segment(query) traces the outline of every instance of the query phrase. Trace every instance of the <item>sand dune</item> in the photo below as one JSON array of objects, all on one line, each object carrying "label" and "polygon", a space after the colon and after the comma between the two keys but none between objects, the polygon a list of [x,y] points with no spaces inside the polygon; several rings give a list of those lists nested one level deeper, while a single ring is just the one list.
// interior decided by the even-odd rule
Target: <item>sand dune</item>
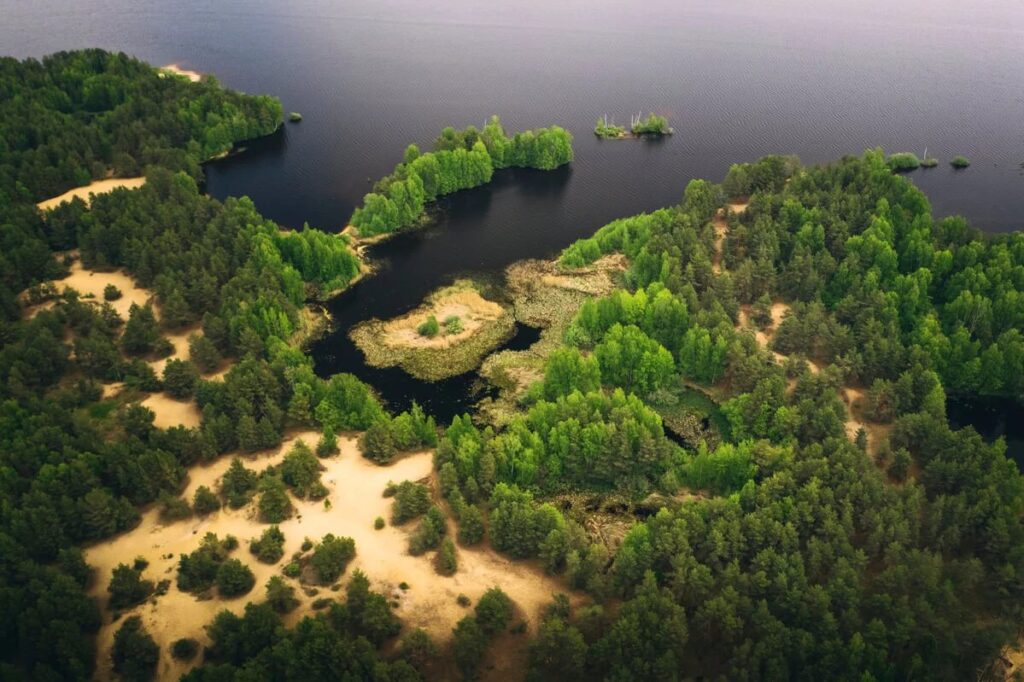
[{"label": "sand dune", "polygon": [[[417,523],[374,531],[373,522],[378,515],[389,520],[391,501],[381,495],[388,481],[417,480],[432,475],[432,456],[429,451],[408,456],[382,468],[361,457],[354,438],[339,439],[341,455],[324,461],[322,480],[329,490],[330,509],[322,502],[294,501],[298,514],[280,525],[286,537],[285,558],[274,566],[259,563],[248,551],[248,539],[257,536],[268,526],[255,520],[252,506],[238,510],[221,510],[204,519],[195,518],[167,525],[160,524],[157,509],[149,509],[136,529],[87,549],[86,560],[98,570],[92,594],[106,604],[106,588],[113,568],[140,555],[150,561],[145,576],[153,581],[172,580],[169,592],[130,611],[139,614],[161,649],[158,679],[177,678],[188,667],[172,659],[167,648],[178,638],[191,636],[206,642],[203,626],[224,608],[240,613],[247,601],[263,601],[265,582],[280,571],[307,536],[315,540],[328,533],[353,537],[358,554],[340,581],[344,583],[357,567],[369,575],[374,587],[400,603],[396,612],[406,626],[426,628],[437,641],[447,640],[455,623],[468,612],[455,601],[460,592],[476,601],[486,589],[498,584],[519,605],[532,630],[538,625],[540,609],[567,586],[530,564],[508,560],[487,548],[459,548],[459,570],[453,577],[441,577],[433,569],[432,554],[415,558],[407,553],[408,536]],[[235,535],[242,544],[233,555],[248,565],[256,576],[256,586],[248,596],[231,600],[202,600],[178,591],[174,583],[178,555],[195,549],[206,532]],[[228,456],[211,464],[192,468],[185,496],[189,500],[200,484],[216,489],[216,482],[231,462]],[[98,638],[98,677],[110,675],[109,652],[117,626],[107,613]],[[286,441],[282,447],[245,463],[257,470],[279,461],[299,436],[312,446],[319,434],[308,431]],[[285,620],[292,624],[311,609],[312,600],[334,594],[323,587],[319,596],[311,598],[296,590],[303,604]],[[401,581],[410,584],[407,592],[396,588]]]},{"label": "sand dune", "polygon": [[39,209],[44,211],[49,210],[63,203],[68,202],[77,197],[81,199],[89,206],[92,195],[106,193],[121,188],[135,189],[142,186],[145,182],[145,177],[134,177],[132,178],[111,178],[94,181],[86,186],[74,188],[58,196],[43,201],[36,204]]}]

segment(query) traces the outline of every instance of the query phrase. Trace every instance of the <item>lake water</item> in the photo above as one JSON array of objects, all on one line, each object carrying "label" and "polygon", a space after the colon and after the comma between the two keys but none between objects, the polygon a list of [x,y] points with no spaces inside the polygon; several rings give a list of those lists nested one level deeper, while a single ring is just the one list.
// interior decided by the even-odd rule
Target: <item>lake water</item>
[{"label": "lake water", "polygon": [[[264,214],[286,225],[339,230],[374,179],[390,171],[409,141],[426,147],[444,125],[480,124],[493,112],[501,115],[509,131],[557,123],[575,133],[576,162],[556,173],[502,172],[489,187],[448,198],[436,226],[419,233],[401,236],[372,250],[383,269],[331,303],[339,330],[313,349],[320,374],[351,370],[370,382],[398,409],[417,399],[443,419],[465,408],[472,375],[433,385],[410,381],[401,371],[368,369],[344,334],[351,325],[370,316],[389,317],[410,310],[432,289],[465,272],[494,272],[520,258],[548,256],[614,218],[675,203],[691,177],[721,178],[730,164],[772,153],[794,153],[813,164],[875,146],[935,155],[944,163],[909,176],[927,192],[938,215],[961,213],[993,233],[1024,227],[1024,3],[1014,0],[984,2],[856,0],[721,0],[701,3],[660,0],[637,4],[591,0],[498,2],[386,0],[359,3],[318,0],[269,1],[127,0],[0,0],[0,53],[23,57],[89,45],[125,51],[156,64],[173,63],[217,75],[226,85],[246,91],[275,94],[305,119],[239,156],[207,167],[209,192],[218,197],[248,194]],[[596,140],[591,132],[595,118],[607,113],[621,123],[639,109],[668,115],[677,135],[661,142]],[[960,153],[973,160],[970,169],[956,173],[944,162]]]}]

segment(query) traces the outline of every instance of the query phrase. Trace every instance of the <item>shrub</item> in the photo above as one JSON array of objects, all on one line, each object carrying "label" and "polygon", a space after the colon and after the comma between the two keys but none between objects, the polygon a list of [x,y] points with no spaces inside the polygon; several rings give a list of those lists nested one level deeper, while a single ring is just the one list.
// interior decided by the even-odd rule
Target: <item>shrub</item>
[{"label": "shrub", "polygon": [[398,452],[398,446],[389,424],[383,420],[370,426],[359,439],[359,446],[363,456],[379,464],[388,464]]},{"label": "shrub", "polygon": [[104,288],[103,295],[104,300],[112,302],[118,300],[122,297],[122,293],[120,289],[113,284],[108,284]]},{"label": "shrub", "polygon": [[261,493],[258,505],[260,518],[263,522],[272,523],[281,523],[292,516],[293,509],[284,484],[281,479],[276,476],[267,476],[260,482]]},{"label": "shrub", "polygon": [[199,486],[196,491],[193,498],[193,509],[196,514],[203,516],[211,513],[220,509],[220,502],[216,495],[206,486]]},{"label": "shrub", "polygon": [[177,577],[177,587],[184,592],[201,592],[212,586],[217,579],[218,569],[237,544],[237,540],[230,536],[221,541],[214,533],[208,533],[204,538],[200,547],[190,554],[180,554]]},{"label": "shrub", "polygon": [[199,372],[197,368],[192,362],[176,359],[170,359],[165,366],[163,374],[163,383],[165,391],[175,399],[186,399],[192,395],[199,380]]},{"label": "shrub", "polygon": [[430,500],[429,491],[426,486],[408,481],[403,481],[397,488],[392,507],[392,525],[399,525],[409,520],[425,513],[430,506]]},{"label": "shrub", "polygon": [[216,346],[210,339],[203,335],[194,334],[189,337],[189,359],[204,373],[209,373],[215,371],[222,363],[223,359],[219,351]]},{"label": "shrub", "polygon": [[142,602],[154,591],[154,585],[152,581],[142,580],[142,568],[134,568],[122,563],[113,570],[111,580],[107,589],[110,594],[109,605],[111,609],[120,609],[129,607]]},{"label": "shrub", "polygon": [[377,530],[383,529],[385,526],[385,520],[382,516],[377,516],[374,522],[374,528]]},{"label": "shrub", "polygon": [[406,635],[402,638],[399,653],[400,657],[421,672],[426,665],[438,655],[438,648],[426,631],[421,628],[417,628]]},{"label": "shrub", "polygon": [[280,560],[284,554],[284,547],[285,537],[277,525],[273,525],[265,530],[259,539],[252,539],[250,542],[250,550],[261,562],[273,564]]},{"label": "shrub", "polygon": [[124,681],[152,680],[159,658],[159,648],[144,627],[140,617],[136,615],[126,619],[115,635],[112,651],[113,669]]},{"label": "shrub", "polygon": [[458,622],[454,632],[452,648],[455,661],[464,679],[469,680],[475,679],[486,650],[488,641],[486,635],[473,617],[467,616]]},{"label": "shrub", "polygon": [[437,548],[446,532],[446,525],[443,512],[437,506],[432,506],[420,523],[416,531],[410,538],[409,549],[410,554],[417,556],[430,549]]},{"label": "shrub", "polygon": [[430,338],[434,337],[439,333],[440,329],[439,323],[434,315],[431,315],[417,327],[417,333],[422,336]]},{"label": "shrub", "polygon": [[917,169],[920,165],[920,161],[914,153],[905,152],[891,154],[888,159],[888,164],[891,170],[895,172],[905,172]]},{"label": "shrub", "polygon": [[463,508],[459,517],[458,530],[457,536],[460,543],[464,545],[473,545],[478,543],[483,539],[484,531],[483,517],[478,507],[466,504]]},{"label": "shrub", "polygon": [[192,515],[192,510],[186,501],[178,497],[166,493],[162,493],[160,499],[160,517],[162,522],[171,522],[181,520],[187,518]]},{"label": "shrub", "polygon": [[436,569],[439,574],[446,576],[451,576],[457,571],[458,563],[456,549],[454,543],[450,537],[446,537],[443,541],[436,558]]},{"label": "shrub", "polygon": [[257,476],[255,472],[244,467],[240,459],[236,457],[232,461],[227,471],[222,478],[220,490],[221,494],[232,508],[240,508],[250,501],[257,488]]},{"label": "shrub", "polygon": [[483,594],[475,608],[476,619],[482,630],[489,635],[493,635],[505,629],[512,615],[512,603],[508,596],[498,587],[492,587]]},{"label": "shrub", "polygon": [[255,586],[255,577],[250,569],[238,559],[229,559],[221,563],[217,571],[216,580],[219,594],[224,597],[234,597],[246,594]]},{"label": "shrub", "polygon": [[446,318],[443,323],[445,335],[455,335],[461,333],[464,328],[460,317],[454,315]]},{"label": "shrub", "polygon": [[287,577],[296,578],[301,574],[301,568],[298,562],[292,561],[284,567],[282,571]]},{"label": "shrub", "polygon": [[182,638],[175,641],[172,646],[171,652],[173,657],[178,660],[189,661],[195,657],[199,649],[199,645],[198,641],[192,638]]},{"label": "shrub", "polygon": [[338,453],[339,449],[336,436],[333,430],[329,428],[325,428],[323,434],[316,447],[316,455],[321,458],[330,456]]},{"label": "shrub", "polygon": [[327,534],[318,545],[316,545],[310,558],[310,563],[319,581],[323,584],[330,584],[343,573],[348,564],[355,555],[355,543],[353,539],[348,537],[337,537],[332,534]]},{"label": "shrub", "polygon": [[951,160],[951,166],[957,169],[961,169],[966,168],[970,165],[970,161],[966,157],[962,156],[957,156]]},{"label": "shrub", "polygon": [[325,496],[327,492],[320,479],[320,465],[315,455],[303,441],[299,440],[294,444],[285,457],[281,465],[281,475],[283,482],[291,488],[298,498],[320,499]]},{"label": "shrub", "polygon": [[276,612],[283,614],[291,611],[298,606],[299,601],[295,596],[295,588],[289,585],[279,576],[273,576],[267,581],[266,588],[267,601]]},{"label": "shrub", "polygon": [[466,607],[470,606],[471,602],[470,598],[467,595],[460,593],[457,597],[456,601],[458,605],[463,606],[461,607]]}]

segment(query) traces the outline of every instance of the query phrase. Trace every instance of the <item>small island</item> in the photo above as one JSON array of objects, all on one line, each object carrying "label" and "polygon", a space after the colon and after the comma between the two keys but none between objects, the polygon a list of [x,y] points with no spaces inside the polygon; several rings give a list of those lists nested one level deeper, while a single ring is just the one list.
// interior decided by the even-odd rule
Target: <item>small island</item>
[{"label": "small island", "polygon": [[950,162],[951,166],[956,169],[964,169],[970,166],[970,161],[966,157],[958,155]]},{"label": "small island", "polygon": [[499,303],[483,298],[480,285],[470,280],[458,280],[452,285],[433,292],[420,307],[403,316],[385,321],[374,319],[357,326],[350,333],[351,338],[365,355],[369,365],[377,367],[400,366],[411,375],[423,380],[434,381],[462,374],[477,367],[485,356],[506,341],[514,333],[515,323],[512,311]]},{"label": "small island", "polygon": [[674,130],[669,126],[667,118],[650,112],[647,117],[642,119],[642,113],[637,113],[636,116],[631,116],[631,122],[629,131],[623,126],[617,125],[613,121],[609,122],[607,115],[599,118],[593,131],[597,137],[604,139],[630,139],[640,137],[657,137],[673,134]]},{"label": "small island", "polygon": [[302,121],[302,113],[292,111],[289,115],[289,121],[295,123]]}]

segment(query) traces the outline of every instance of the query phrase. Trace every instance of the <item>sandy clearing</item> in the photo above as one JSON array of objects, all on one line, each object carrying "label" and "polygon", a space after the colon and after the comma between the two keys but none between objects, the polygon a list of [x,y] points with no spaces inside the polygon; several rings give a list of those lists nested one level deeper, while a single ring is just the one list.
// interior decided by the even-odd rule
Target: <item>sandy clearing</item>
[{"label": "sandy clearing", "polygon": [[[474,288],[455,290],[443,289],[423,306],[404,316],[385,322],[383,328],[383,343],[394,347],[415,348],[448,348],[470,337],[485,324],[499,319],[506,310],[500,305],[484,298]],[[428,319],[432,314],[442,326],[442,332],[432,338],[421,336],[416,329]],[[459,333],[445,335],[443,327],[445,320],[452,316],[459,317],[464,329]]]},{"label": "sandy clearing", "polygon": [[192,82],[199,82],[202,77],[201,73],[193,70],[185,69],[176,63],[172,63],[159,68],[160,71],[179,76],[183,76]]},{"label": "sandy clearing", "polygon": [[127,273],[120,269],[108,272],[103,272],[85,269],[80,259],[76,258],[70,267],[70,276],[53,282],[60,288],[77,290],[82,297],[89,297],[98,304],[104,303],[103,290],[109,284],[113,284],[123,293],[120,299],[110,302],[111,305],[123,319],[127,320],[131,305],[135,304],[141,307],[152,300],[153,294],[149,290],[139,287]]},{"label": "sandy clearing", "polygon": [[[432,453],[422,451],[382,468],[360,457],[354,437],[339,439],[341,455],[322,461],[326,468],[321,478],[329,490],[330,510],[322,502],[294,501],[298,514],[280,525],[286,537],[285,559],[273,566],[260,563],[248,552],[248,540],[260,534],[267,526],[255,520],[252,506],[238,510],[221,510],[204,519],[195,518],[162,526],[156,508],[146,511],[138,528],[86,550],[86,561],[97,569],[97,581],[91,593],[105,604],[110,575],[116,565],[143,555],[150,563],[144,577],[155,581],[172,580],[168,593],[129,611],[140,615],[150,633],[161,647],[158,679],[177,677],[189,667],[172,660],[168,646],[180,637],[192,636],[206,643],[203,627],[224,607],[240,614],[247,601],[262,601],[266,580],[278,573],[306,536],[317,540],[328,532],[355,538],[357,555],[341,580],[345,583],[356,567],[365,571],[376,588],[400,603],[396,612],[407,627],[424,627],[439,643],[447,640],[456,622],[468,612],[455,601],[462,592],[475,602],[485,590],[498,584],[518,604],[532,631],[536,628],[541,610],[557,592],[567,592],[567,586],[527,563],[513,562],[484,547],[459,549],[459,570],[452,578],[436,575],[432,553],[417,558],[406,554],[408,535],[417,524],[373,530],[373,520],[379,515],[389,520],[391,501],[380,494],[388,481],[417,480],[432,475]],[[174,584],[178,555],[195,549],[206,532],[235,535],[242,545],[232,555],[247,564],[256,575],[256,586],[250,594],[238,599],[198,601],[194,596],[178,591]],[[216,489],[216,482],[230,464],[229,456],[210,464],[191,468],[184,496],[189,500],[198,486],[203,485]],[[110,615],[104,609],[104,622],[98,637],[98,678],[110,676],[109,652],[118,623],[109,622]],[[305,432],[288,439],[281,448],[245,461],[248,467],[259,469],[279,461],[298,437],[313,445],[320,435],[315,432]],[[313,599],[333,594],[323,587],[319,596],[311,598],[296,590],[302,605],[284,620],[290,625],[310,610]],[[405,593],[396,587],[403,580],[411,586]]]},{"label": "sandy clearing", "polygon": [[142,186],[145,182],[145,177],[133,177],[131,178],[110,178],[93,181],[87,186],[74,188],[55,197],[36,203],[37,207],[41,210],[46,211],[54,208],[62,203],[69,202],[76,197],[81,199],[89,206],[92,195],[106,193],[121,188],[135,189]]},{"label": "sandy clearing", "polygon": [[154,425],[165,429],[180,425],[190,428],[196,428],[201,425],[202,414],[195,402],[177,400],[163,393],[155,393],[142,400],[141,404],[154,412]]}]

